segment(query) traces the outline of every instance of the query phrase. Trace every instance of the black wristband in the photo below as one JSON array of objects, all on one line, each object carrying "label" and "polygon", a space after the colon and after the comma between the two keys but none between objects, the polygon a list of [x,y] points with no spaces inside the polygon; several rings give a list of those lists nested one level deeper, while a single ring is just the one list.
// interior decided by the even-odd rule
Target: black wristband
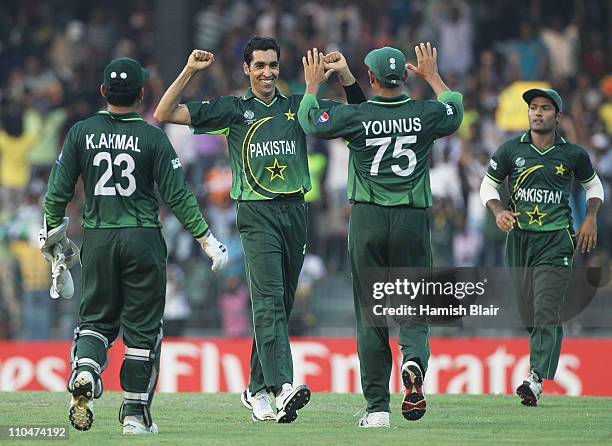
[{"label": "black wristband", "polygon": [[358,104],[367,101],[367,99],[365,95],[358,82],[357,81],[352,84],[347,86],[343,86],[348,104]]}]

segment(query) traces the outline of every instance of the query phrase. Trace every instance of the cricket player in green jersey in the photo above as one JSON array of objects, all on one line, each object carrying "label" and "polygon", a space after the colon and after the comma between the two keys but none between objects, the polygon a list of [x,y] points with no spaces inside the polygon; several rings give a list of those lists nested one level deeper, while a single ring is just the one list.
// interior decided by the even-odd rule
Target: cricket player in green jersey
[{"label": "cricket player in green jersey", "polygon": [[[463,116],[462,94],[449,91],[437,72],[437,50],[428,43],[416,46],[417,66],[407,64],[403,52],[387,47],[369,51],[364,61],[368,67],[369,82],[376,96],[363,104],[341,106],[331,109],[319,104],[316,94],[320,85],[329,75],[316,51],[311,52],[303,59],[307,88],[298,112],[298,119],[307,134],[326,139],[341,137],[346,139],[350,153],[347,191],[349,201],[353,204],[349,226],[349,255],[353,286],[362,387],[367,403],[367,412],[358,425],[362,427],[389,427],[389,382],[392,366],[388,327],[364,324],[360,300],[362,292],[361,281],[369,268],[388,269],[392,267],[432,267],[428,210],[432,203],[429,175],[429,156],[434,140],[451,134],[459,127]],[[429,359],[428,326],[421,320],[409,325],[401,324],[399,338],[403,357],[402,378],[405,386],[402,414],[409,420],[419,420],[427,408],[422,383]],[[437,100],[412,100],[401,91],[407,75],[407,68],[427,81],[437,95]]]},{"label": "cricket player in green jersey", "polygon": [[[307,161],[306,138],[297,120],[297,111],[303,94],[282,95],[274,86],[279,74],[280,47],[274,38],[254,37],[245,45],[243,69],[251,85],[243,97],[223,96],[215,99],[179,104],[184,89],[196,73],[209,67],[214,61],[214,55],[208,51],[194,50],[183,70],[164,95],[154,115],[159,121],[190,125],[195,133],[223,134],[227,137],[233,179],[231,197],[238,201],[237,222],[245,257],[246,272],[252,305],[254,332],[249,388],[241,394],[242,403],[251,410],[253,421],[275,420],[280,423],[291,423],[297,418],[297,411],[305,406],[310,398],[310,390],[304,385],[293,386],[293,368],[288,332],[288,322],[306,249],[306,207],[303,195],[312,188]],[[329,55],[328,68],[336,71],[350,101],[364,101],[365,97],[349,70],[344,58],[337,53]],[[276,412],[272,406],[271,393],[275,398]],[[327,100],[330,107],[338,104]]]},{"label": "cricket player in green jersey", "polygon": [[[498,228],[507,233],[506,257],[522,321],[530,336],[530,374],[516,390],[522,403],[528,406],[536,406],[541,396],[543,379],[554,379],[559,359],[563,334],[560,317],[571,273],[574,249],[589,252],[596,247],[597,235],[596,217],[604,198],[603,187],[591,164],[588,154],[583,148],[567,141],[557,131],[563,108],[562,99],[556,91],[549,89],[530,89],[522,95],[528,105],[529,131],[504,143],[494,154],[482,183],[480,193],[483,204],[494,214]],[[574,242],[572,214],[569,204],[572,179],[578,180],[586,191],[587,205],[586,215]],[[501,205],[498,189],[507,177],[510,193],[510,210]]]},{"label": "cricket player in green jersey", "polygon": [[[84,236],[81,250],[82,286],[79,320],[71,350],[72,371],[67,385],[72,397],[69,414],[72,425],[79,430],[89,430],[93,422],[93,398],[99,398],[103,391],[101,375],[107,364],[107,350],[122,328],[125,353],[120,375],[124,398],[119,415],[124,434],[140,434],[157,433],[157,427],[152,421],[150,409],[159,370],[166,283],[166,247],[162,234],[155,184],[161,197],[213,261],[212,271],[222,268],[227,261],[227,249],[214,238],[185,180],[180,161],[167,137],[161,130],[146,123],[136,111],[144,95],[143,84],[149,73],[130,57],[112,60],[105,69],[101,93],[107,102],[107,109],[71,126],[60,155],[50,174],[44,209],[45,224],[39,235],[44,256],[64,258],[64,248],[71,246],[66,237],[67,219],[64,215],[67,204],[72,198],[79,175],[83,180],[85,200],[83,214]],[[57,275],[52,293],[71,298],[72,280],[65,265],[60,265],[52,272]]]}]

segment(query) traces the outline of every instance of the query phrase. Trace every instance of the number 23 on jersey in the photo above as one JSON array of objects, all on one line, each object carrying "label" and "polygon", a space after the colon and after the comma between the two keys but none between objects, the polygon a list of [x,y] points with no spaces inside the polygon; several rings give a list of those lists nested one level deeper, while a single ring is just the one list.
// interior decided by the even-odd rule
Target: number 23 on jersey
[{"label": "number 23 on jersey", "polygon": [[[98,152],[93,159],[93,165],[105,169],[95,186],[94,195],[111,196],[115,196],[118,194],[127,197],[133,194],[136,189],[136,180],[132,173],[135,168],[135,162],[131,155],[124,153],[118,155],[113,160],[109,152]],[[127,188],[121,182],[117,182],[112,185],[107,185],[113,174],[112,165],[117,166],[121,168],[121,178],[127,178]]]}]

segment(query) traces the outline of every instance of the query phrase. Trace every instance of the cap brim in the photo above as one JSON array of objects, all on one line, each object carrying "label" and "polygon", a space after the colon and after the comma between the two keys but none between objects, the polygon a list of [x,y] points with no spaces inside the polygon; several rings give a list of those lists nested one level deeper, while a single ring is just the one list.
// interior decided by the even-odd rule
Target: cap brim
[{"label": "cap brim", "polygon": [[523,97],[524,101],[528,104],[536,97],[544,97],[550,100],[557,109],[559,107],[558,106],[554,98],[549,94],[545,91],[541,89],[530,89],[523,93],[522,97]]}]

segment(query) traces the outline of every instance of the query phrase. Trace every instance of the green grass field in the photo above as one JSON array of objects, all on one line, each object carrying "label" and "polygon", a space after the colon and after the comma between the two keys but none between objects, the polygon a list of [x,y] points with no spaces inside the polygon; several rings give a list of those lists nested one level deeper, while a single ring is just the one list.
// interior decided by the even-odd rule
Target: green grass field
[{"label": "green grass field", "polygon": [[[363,399],[360,395],[316,394],[293,424],[257,423],[251,421],[249,412],[241,404],[237,394],[156,394],[153,410],[154,419],[160,430],[159,436],[124,438],[117,420],[117,412],[121,399],[120,393],[106,392],[101,400],[96,400],[94,410],[95,420],[93,428],[87,432],[79,432],[70,427],[67,417],[68,393],[26,392],[0,393],[0,425],[52,425],[69,427],[69,443],[79,442],[86,446],[123,444],[212,445],[327,445],[411,445],[415,446],[521,444],[538,445],[581,444],[612,444],[612,398],[545,397],[538,408],[523,407],[516,396],[429,395],[427,416],[416,422],[407,422],[399,412],[400,396],[394,395],[392,401],[391,429],[357,429],[357,422],[366,407]],[[0,445],[18,444],[63,443],[38,440],[27,442],[2,438]]]}]

